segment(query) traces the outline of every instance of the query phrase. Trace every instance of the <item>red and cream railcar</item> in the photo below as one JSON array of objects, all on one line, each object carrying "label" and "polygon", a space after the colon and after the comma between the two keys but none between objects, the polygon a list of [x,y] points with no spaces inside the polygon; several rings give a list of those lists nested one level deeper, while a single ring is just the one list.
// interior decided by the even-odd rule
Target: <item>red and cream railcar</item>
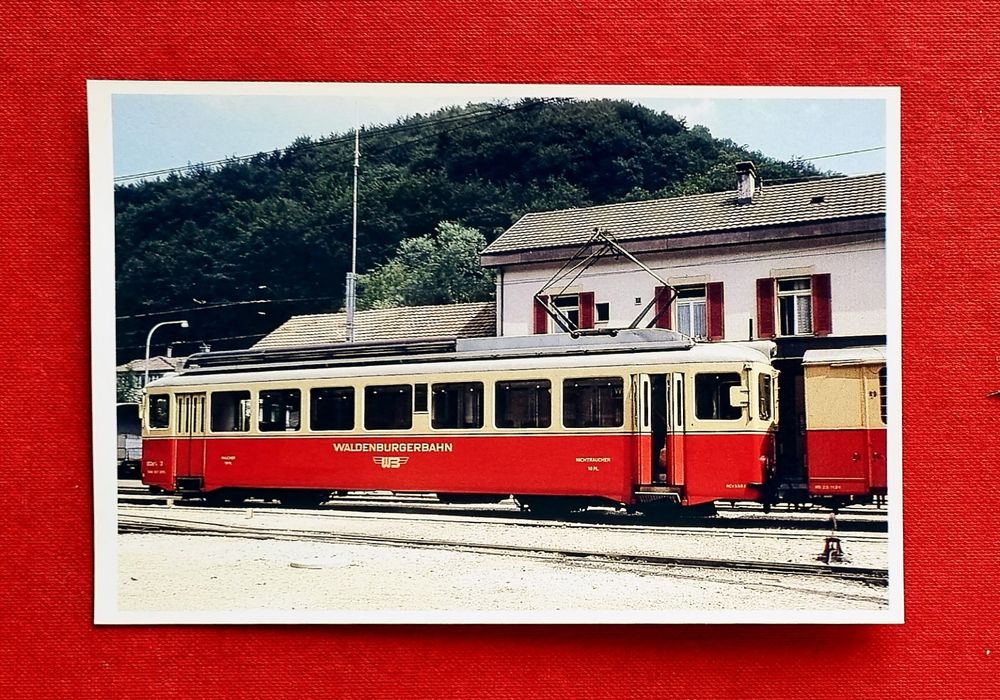
[{"label": "red and cream railcar", "polygon": [[887,377],[885,347],[858,347],[846,349],[806,351],[803,360],[806,412],[806,453],[809,497],[813,500],[840,505],[862,502],[882,501],[887,492]]},{"label": "red and cream railcar", "polygon": [[496,500],[512,495],[533,510],[568,509],[596,502],[641,508],[657,503],[692,505],[719,500],[760,500],[773,461],[776,372],[759,348],[734,344],[695,345],[672,330],[622,331],[617,337],[548,337],[484,339],[392,346],[374,344],[272,352],[212,353],[193,357],[179,373],[149,384],[145,405],[143,482],[164,491],[223,500],[257,495],[294,503],[319,503],[337,492],[375,490],[437,493],[443,500]]}]

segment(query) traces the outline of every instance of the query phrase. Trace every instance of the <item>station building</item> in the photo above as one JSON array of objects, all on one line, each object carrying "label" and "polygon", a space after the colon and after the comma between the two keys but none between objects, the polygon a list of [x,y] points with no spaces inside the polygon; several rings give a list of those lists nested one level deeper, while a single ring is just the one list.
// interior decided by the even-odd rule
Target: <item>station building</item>
[{"label": "station building", "polygon": [[[826,178],[763,186],[752,162],[737,164],[732,191],[526,214],[482,252],[481,263],[496,272],[496,334],[519,335],[564,332],[542,303],[551,304],[580,330],[625,327],[639,317],[640,328],[655,320],[657,326],[675,329],[704,342],[772,339],[777,345],[775,364],[782,372],[779,393],[781,426],[779,468],[800,469],[803,463],[804,399],[802,356],[807,350],[875,346],[886,344],[886,180],[884,174]],[[606,256],[557,285],[548,284],[569,261],[582,260],[592,252],[594,231],[606,231],[619,246],[654,273],[655,277],[622,254]]]}]

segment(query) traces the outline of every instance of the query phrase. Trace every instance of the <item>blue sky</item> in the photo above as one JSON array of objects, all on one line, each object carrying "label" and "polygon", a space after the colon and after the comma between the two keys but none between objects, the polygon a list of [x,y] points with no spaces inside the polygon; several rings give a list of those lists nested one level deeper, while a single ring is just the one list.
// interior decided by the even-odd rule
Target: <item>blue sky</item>
[{"label": "blue sky", "polygon": [[[361,94],[234,94],[241,87],[237,84],[215,94],[115,94],[112,101],[114,174],[118,177],[284,147],[299,136],[321,137],[352,130],[356,119],[363,125],[390,124],[400,117],[432,111],[443,106],[504,99],[515,101],[519,96],[539,93],[507,86],[491,91],[488,86],[370,86]],[[782,97],[716,97],[709,95],[660,97],[638,89],[632,96],[628,87],[606,89],[590,88],[584,95],[567,89],[566,95],[588,97],[599,95],[628,99],[686,120],[688,125],[703,124],[717,137],[729,139],[775,158],[811,157],[886,146],[886,109],[883,99],[830,97],[793,99]],[[887,153],[880,151],[813,161],[818,167],[850,174],[885,171]],[[545,94],[558,94],[558,88],[548,88]],[[172,84],[183,91],[184,84]]]}]

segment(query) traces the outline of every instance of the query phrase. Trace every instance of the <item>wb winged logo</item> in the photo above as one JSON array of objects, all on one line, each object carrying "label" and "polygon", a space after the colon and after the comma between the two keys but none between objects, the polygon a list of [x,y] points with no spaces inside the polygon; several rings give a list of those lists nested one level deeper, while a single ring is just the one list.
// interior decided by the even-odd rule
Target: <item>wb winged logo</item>
[{"label": "wb winged logo", "polygon": [[409,457],[401,456],[375,456],[372,458],[374,463],[385,469],[397,469],[404,465],[408,462]]}]

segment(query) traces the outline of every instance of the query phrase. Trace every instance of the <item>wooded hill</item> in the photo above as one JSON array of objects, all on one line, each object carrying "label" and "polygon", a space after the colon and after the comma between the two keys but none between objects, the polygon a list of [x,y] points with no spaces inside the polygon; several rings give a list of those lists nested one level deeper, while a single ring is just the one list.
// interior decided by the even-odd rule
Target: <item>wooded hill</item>
[{"label": "wooded hill", "polygon": [[[766,182],[820,174],[809,164],[780,162],[711,135],[708,130],[626,101],[528,100],[511,104],[473,104],[405,118],[394,124],[365,130],[361,134],[358,270],[365,273],[390,259],[403,239],[433,235],[442,221],[477,230],[490,242],[523,214],[530,212],[733,189],[735,162],[753,159]],[[299,139],[283,150],[116,188],[116,274],[119,362],[142,356],[146,332],[156,321],[187,318],[192,328],[158,336],[154,354],[163,352],[166,335],[191,342],[177,350],[185,355],[205,340],[215,349],[247,347],[293,314],[341,310],[345,275],[350,266],[354,134],[335,134],[325,140]]]}]

